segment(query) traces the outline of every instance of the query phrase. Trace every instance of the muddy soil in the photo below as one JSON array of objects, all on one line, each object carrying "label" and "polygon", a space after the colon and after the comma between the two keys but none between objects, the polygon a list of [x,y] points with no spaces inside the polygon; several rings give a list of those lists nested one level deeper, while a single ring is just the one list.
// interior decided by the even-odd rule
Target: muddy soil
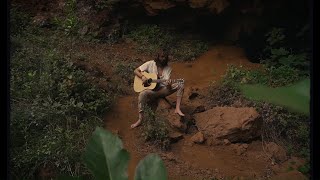
[{"label": "muddy soil", "polygon": [[[104,122],[104,127],[118,135],[122,139],[124,146],[130,153],[130,159],[128,169],[129,179],[133,179],[136,166],[140,160],[150,153],[158,153],[163,159],[167,169],[170,180],[187,179],[213,179],[211,178],[223,179],[307,179],[291,165],[294,164],[296,168],[303,163],[302,159],[293,157],[281,164],[274,163],[260,140],[254,141],[248,144],[244,144],[246,148],[239,149],[243,144],[227,144],[214,146],[210,146],[206,144],[195,144],[190,141],[192,134],[183,134],[184,138],[176,143],[172,144],[170,150],[165,151],[145,141],[141,135],[142,131],[141,126],[134,129],[130,129],[130,125],[136,121],[138,117],[137,104],[137,94],[133,92],[133,88],[128,87],[129,93],[117,99],[116,103],[112,109],[105,117]],[[174,61],[169,63],[173,67],[172,78],[185,78],[185,93],[182,104],[182,111],[187,114],[191,114],[192,109],[200,105],[207,107],[207,88],[213,81],[218,82],[226,72],[228,65],[242,66],[246,68],[259,68],[259,64],[250,63],[246,57],[242,49],[234,46],[226,45],[218,45],[212,47],[206,52],[195,60],[191,62],[184,62]],[[83,54],[87,58],[83,62],[83,66],[89,66],[97,69],[103,73],[104,78],[111,79],[117,77],[110,70],[116,61],[130,62],[137,61],[141,63],[153,59],[153,57],[143,54],[137,53],[134,49],[134,45],[124,42],[112,46],[105,44],[77,44],[74,50]],[[168,107],[161,101],[157,111],[160,113]],[[199,94],[196,98],[189,98],[189,96],[195,88]],[[175,102],[175,94],[168,97],[171,102]],[[135,78],[132,71],[132,77],[127,78]],[[292,170],[288,170],[290,166]]]}]

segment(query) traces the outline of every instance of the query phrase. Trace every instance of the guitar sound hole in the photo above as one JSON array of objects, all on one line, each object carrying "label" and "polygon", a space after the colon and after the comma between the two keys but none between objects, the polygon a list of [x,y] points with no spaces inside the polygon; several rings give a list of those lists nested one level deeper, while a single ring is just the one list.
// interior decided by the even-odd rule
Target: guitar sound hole
[{"label": "guitar sound hole", "polygon": [[147,87],[151,85],[152,81],[152,79],[148,79],[146,82],[145,84],[144,82],[144,87]]}]

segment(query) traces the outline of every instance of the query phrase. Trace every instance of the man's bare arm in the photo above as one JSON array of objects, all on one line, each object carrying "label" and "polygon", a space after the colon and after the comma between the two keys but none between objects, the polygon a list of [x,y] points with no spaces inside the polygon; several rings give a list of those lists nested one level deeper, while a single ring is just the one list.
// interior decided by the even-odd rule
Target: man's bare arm
[{"label": "man's bare arm", "polygon": [[138,68],[137,67],[134,71],[134,74],[140,78],[144,77],[143,76],[143,74],[142,74],[140,69]]},{"label": "man's bare arm", "polygon": [[140,78],[141,78],[144,83],[146,83],[144,82],[148,79],[140,72],[142,71],[138,68],[137,67],[134,71],[134,74]]}]

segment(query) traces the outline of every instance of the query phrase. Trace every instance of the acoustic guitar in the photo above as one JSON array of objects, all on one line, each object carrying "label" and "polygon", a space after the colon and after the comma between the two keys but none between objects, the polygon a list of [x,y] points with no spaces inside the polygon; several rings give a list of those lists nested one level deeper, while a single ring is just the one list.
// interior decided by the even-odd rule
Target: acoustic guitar
[{"label": "acoustic guitar", "polygon": [[[136,92],[140,92],[144,90],[149,89],[151,90],[155,88],[157,84],[157,83],[164,82],[168,81],[169,80],[161,79],[157,79],[157,75],[154,73],[140,72],[148,79],[147,81],[144,85],[141,79],[137,76],[135,76],[134,81],[134,91]],[[174,79],[176,80],[172,80],[172,83],[184,83],[184,79]]]}]

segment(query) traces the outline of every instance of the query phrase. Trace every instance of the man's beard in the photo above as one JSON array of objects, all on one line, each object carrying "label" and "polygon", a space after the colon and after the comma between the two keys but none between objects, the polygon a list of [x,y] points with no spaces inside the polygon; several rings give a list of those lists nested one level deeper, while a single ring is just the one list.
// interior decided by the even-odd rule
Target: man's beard
[{"label": "man's beard", "polygon": [[167,62],[165,61],[161,61],[157,63],[162,67],[165,67],[167,64]]}]

